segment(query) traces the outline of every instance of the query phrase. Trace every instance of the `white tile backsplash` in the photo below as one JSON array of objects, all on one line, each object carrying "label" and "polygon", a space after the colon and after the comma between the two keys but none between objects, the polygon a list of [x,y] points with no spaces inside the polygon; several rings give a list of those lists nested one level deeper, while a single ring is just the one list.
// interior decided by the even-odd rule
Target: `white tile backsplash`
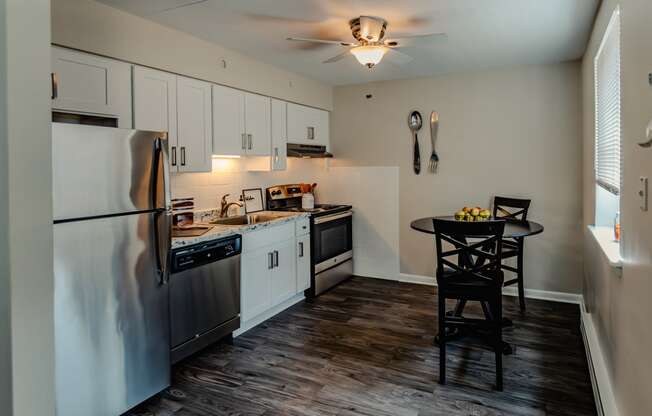
[{"label": "white tile backsplash", "polygon": [[194,197],[196,210],[212,209],[219,206],[221,196],[229,192],[229,201],[237,201],[242,189],[259,188],[264,189],[273,185],[293,183],[318,183],[315,194],[316,203],[330,203],[351,204],[354,208],[354,255],[355,273],[359,275],[395,279],[399,278],[399,214],[398,167],[330,167],[328,159],[299,159],[289,158],[287,171],[269,172],[249,172],[244,169],[245,160],[236,159],[213,159],[213,172],[207,173],[186,173],[173,175],[171,183],[172,198]]}]

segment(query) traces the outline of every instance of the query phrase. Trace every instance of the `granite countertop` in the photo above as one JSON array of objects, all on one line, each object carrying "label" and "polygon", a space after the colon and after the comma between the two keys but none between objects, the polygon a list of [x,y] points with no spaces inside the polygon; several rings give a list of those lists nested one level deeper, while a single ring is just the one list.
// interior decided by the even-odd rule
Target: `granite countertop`
[{"label": "granite countertop", "polygon": [[171,244],[172,249],[221,238],[235,234],[242,234],[296,220],[302,217],[308,218],[310,213],[283,212],[277,211],[262,211],[254,213],[275,217],[273,220],[260,223],[240,225],[216,225],[199,222],[196,222],[197,225],[210,225],[214,227],[201,236],[191,237],[173,237]]}]

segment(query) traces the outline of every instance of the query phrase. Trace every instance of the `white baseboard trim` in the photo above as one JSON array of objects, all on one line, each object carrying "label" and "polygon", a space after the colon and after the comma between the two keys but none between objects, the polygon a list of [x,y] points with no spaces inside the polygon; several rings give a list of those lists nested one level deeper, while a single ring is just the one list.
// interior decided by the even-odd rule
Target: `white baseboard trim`
[{"label": "white baseboard trim", "polygon": [[581,301],[581,330],[585,347],[592,385],[598,416],[619,416],[619,412],[617,407],[616,402],[602,349],[599,343],[591,315],[586,311],[584,303]]},{"label": "white baseboard trim", "polygon": [[305,299],[303,292],[302,292],[273,307],[251,319],[245,322],[241,322],[241,327],[237,330],[233,332],[233,337],[239,336],[258,325],[267,320],[286,309]]},{"label": "white baseboard trim", "polygon": [[[526,298],[535,299],[546,300],[565,303],[581,304],[583,295],[570,293],[540,290],[536,289],[529,289],[525,288],[525,294]],[[436,280],[434,276],[428,276],[411,274],[401,273],[398,281],[408,283],[422,284],[427,285],[436,286]],[[518,289],[514,286],[503,288],[503,294],[507,296],[518,296]]]},{"label": "white baseboard trim", "polygon": [[423,285],[436,286],[437,284],[435,277],[433,276],[418,275],[414,274],[400,273],[400,277],[399,277],[398,281],[406,283],[423,284]]}]

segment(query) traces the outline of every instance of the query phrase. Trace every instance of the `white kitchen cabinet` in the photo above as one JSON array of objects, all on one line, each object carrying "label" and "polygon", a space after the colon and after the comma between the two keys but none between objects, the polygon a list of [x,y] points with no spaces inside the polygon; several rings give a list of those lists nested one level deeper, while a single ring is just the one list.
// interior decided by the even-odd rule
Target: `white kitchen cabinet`
[{"label": "white kitchen cabinet", "polygon": [[270,105],[270,98],[252,93],[245,93],[245,132],[247,136],[247,145],[246,154],[249,156],[269,156],[271,151],[271,128]]},{"label": "white kitchen cabinet", "polygon": [[297,293],[297,279],[296,268],[295,251],[294,247],[295,243],[295,239],[290,239],[276,245],[273,250],[274,262],[271,272],[272,296],[272,304],[276,305],[288,299]]},{"label": "white kitchen cabinet", "polygon": [[213,154],[220,155],[246,155],[245,114],[244,110],[245,102],[244,92],[239,90],[218,85],[212,85],[213,103],[213,121],[214,125],[213,132]]},{"label": "white kitchen cabinet", "polygon": [[170,154],[170,163],[174,172],[178,164],[177,114],[177,76],[173,74],[148,68],[135,66],[133,70],[134,128],[142,130],[167,131]]},{"label": "white kitchen cabinet", "polygon": [[212,165],[211,158],[212,150],[211,146],[212,140],[211,84],[201,81],[180,76],[177,76],[177,90],[178,168],[178,172],[211,172]]},{"label": "white kitchen cabinet", "polygon": [[326,111],[288,102],[287,107],[287,141],[291,143],[321,145],[329,146],[329,113]]},{"label": "white kitchen cabinet", "polygon": [[271,274],[273,250],[266,248],[263,248],[241,254],[241,318],[244,322],[255,317],[268,309],[272,306],[271,281]]},{"label": "white kitchen cabinet", "polygon": [[297,293],[302,292],[310,287],[311,283],[311,263],[310,258],[311,254],[310,238],[310,234],[305,234],[297,237],[296,242],[296,257]]},{"label": "white kitchen cabinet", "polygon": [[218,85],[213,85],[213,118],[215,125],[213,131],[213,155],[269,156],[271,144],[271,119],[270,98]]},{"label": "white kitchen cabinet", "polygon": [[51,50],[52,96],[52,109],[66,112],[95,115],[114,118],[118,120],[118,127],[125,128],[132,128],[132,100],[131,65],[123,62],[94,55],[54,46]]},{"label": "white kitchen cabinet", "polygon": [[271,101],[271,170],[286,170],[287,166],[287,103],[281,100],[273,99]]}]

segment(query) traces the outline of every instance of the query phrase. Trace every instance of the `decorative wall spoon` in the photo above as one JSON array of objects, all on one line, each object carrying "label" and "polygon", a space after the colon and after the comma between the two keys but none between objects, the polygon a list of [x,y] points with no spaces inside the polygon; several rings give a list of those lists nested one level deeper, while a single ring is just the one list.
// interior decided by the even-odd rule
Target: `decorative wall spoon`
[{"label": "decorative wall spoon", "polygon": [[408,118],[408,125],[412,133],[413,137],[414,144],[413,157],[413,165],[414,173],[418,175],[420,173],[421,167],[420,154],[417,133],[422,127],[422,119],[421,114],[417,111],[412,111]]}]

